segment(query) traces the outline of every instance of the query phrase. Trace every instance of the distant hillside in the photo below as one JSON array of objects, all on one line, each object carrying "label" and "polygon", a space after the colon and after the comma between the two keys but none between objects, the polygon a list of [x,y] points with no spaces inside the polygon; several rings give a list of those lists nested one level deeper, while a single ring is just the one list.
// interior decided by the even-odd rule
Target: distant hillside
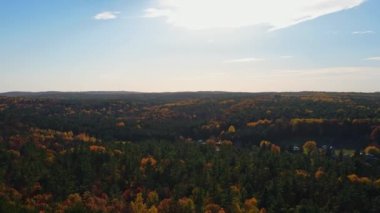
[{"label": "distant hillside", "polygon": [[323,95],[327,95],[330,97],[334,97],[338,96],[341,97],[380,98],[380,92],[370,93],[342,92],[316,92],[312,91],[290,92],[259,92],[255,93],[245,92],[235,92],[213,91],[182,92],[171,92],[149,93],[129,91],[96,91],[74,92],[47,91],[45,92],[28,92],[16,91],[14,92],[10,92],[0,93],[0,96],[9,97],[39,98],[60,99],[160,99],[171,100],[191,98],[229,98],[243,97],[270,96],[278,95],[292,97]]}]

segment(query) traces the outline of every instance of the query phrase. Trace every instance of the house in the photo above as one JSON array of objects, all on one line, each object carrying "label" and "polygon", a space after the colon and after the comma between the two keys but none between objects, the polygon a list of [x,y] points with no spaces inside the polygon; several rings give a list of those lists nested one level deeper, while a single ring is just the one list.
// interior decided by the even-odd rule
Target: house
[{"label": "house", "polygon": [[291,152],[296,153],[301,151],[301,148],[300,147],[295,145],[291,145],[290,147],[289,145],[288,151]]}]

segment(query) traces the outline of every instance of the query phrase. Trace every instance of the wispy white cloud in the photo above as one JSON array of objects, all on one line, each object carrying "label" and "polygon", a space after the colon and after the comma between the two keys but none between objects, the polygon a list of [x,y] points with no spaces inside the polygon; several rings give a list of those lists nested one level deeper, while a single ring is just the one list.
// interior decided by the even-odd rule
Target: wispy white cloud
[{"label": "wispy white cloud", "polygon": [[356,31],[352,32],[352,34],[357,35],[373,34],[376,32],[369,30],[365,30],[367,31]]},{"label": "wispy white cloud", "polygon": [[177,26],[195,30],[215,28],[237,28],[246,26],[261,25],[269,26],[270,30],[274,30],[288,27],[306,21],[311,20],[329,14],[353,8],[362,4],[366,0],[273,0],[180,0],[157,0],[157,6],[145,10],[144,17],[151,18],[164,17],[168,23]]},{"label": "wispy white cloud", "polygon": [[224,63],[244,63],[255,62],[264,61],[264,59],[262,58],[248,57],[250,58],[241,58],[229,60],[225,60]]},{"label": "wispy white cloud", "polygon": [[365,60],[372,61],[380,61],[380,56],[376,57],[370,57],[365,59]]},{"label": "wispy white cloud", "polygon": [[96,20],[109,20],[116,19],[120,13],[119,11],[105,11],[100,13],[99,13],[94,16],[93,18]]}]

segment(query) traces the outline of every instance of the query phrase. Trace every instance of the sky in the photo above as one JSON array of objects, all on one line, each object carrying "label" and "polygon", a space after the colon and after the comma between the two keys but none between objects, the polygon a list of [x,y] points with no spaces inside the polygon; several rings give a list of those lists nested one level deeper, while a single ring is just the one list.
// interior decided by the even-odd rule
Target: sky
[{"label": "sky", "polygon": [[308,91],[373,92],[380,91],[380,0],[186,0],[0,0],[0,92],[15,91],[130,91],[151,92],[206,91],[257,92],[270,91]]}]

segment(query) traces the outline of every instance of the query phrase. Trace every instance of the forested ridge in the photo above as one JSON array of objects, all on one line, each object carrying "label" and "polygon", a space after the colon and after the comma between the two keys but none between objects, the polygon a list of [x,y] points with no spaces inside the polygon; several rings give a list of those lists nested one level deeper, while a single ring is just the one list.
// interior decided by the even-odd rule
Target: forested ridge
[{"label": "forested ridge", "polygon": [[0,212],[256,212],[380,212],[380,93],[331,93],[313,92],[291,93],[229,93],[217,92],[148,94],[144,93],[101,92],[83,93],[9,93],[0,95]]}]

